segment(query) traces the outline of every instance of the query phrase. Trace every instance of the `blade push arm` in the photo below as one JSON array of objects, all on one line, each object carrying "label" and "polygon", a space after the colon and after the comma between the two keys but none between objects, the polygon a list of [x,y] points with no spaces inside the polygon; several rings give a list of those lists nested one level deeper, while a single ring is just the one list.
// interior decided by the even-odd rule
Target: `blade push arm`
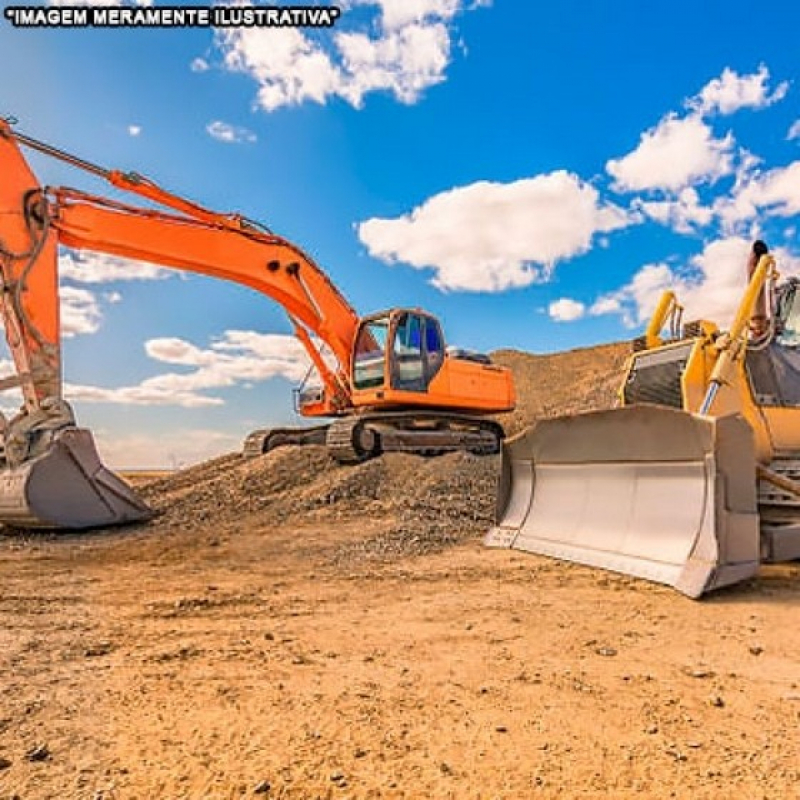
[{"label": "blade push arm", "polygon": [[734,364],[742,357],[747,345],[747,331],[754,313],[759,314],[762,295],[767,282],[775,277],[776,269],[774,257],[768,253],[767,246],[758,240],[754,244],[751,257],[750,280],[729,331],[718,342],[719,355],[710,377],[708,388],[699,413],[704,415],[709,413],[721,386],[729,381]]}]

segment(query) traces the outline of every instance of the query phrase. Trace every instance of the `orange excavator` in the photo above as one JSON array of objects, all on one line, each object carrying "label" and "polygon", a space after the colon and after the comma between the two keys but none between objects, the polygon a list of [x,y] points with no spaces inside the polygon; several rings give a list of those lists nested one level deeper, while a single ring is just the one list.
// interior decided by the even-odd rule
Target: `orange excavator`
[{"label": "orange excavator", "polygon": [[[102,464],[89,431],[77,427],[73,411],[63,398],[58,285],[58,245],[95,251],[234,281],[269,296],[284,308],[318,375],[320,386],[302,386],[295,397],[300,415],[327,419],[324,425],[256,431],[245,439],[244,455],[258,455],[280,444],[325,443],[336,460],[349,463],[397,450],[429,455],[460,449],[483,455],[498,452],[504,431],[489,415],[513,409],[515,398],[511,372],[479,354],[447,348],[438,319],[418,309],[396,308],[361,318],[312,259],[297,246],[240,215],[213,212],[165,190],[140,174],[104,169],[18,132],[9,121],[0,120],[0,311],[17,374],[0,379],[0,390],[20,387],[25,403],[13,420],[2,420],[2,451],[0,455],[0,524],[78,529],[145,520],[151,512],[126,483]],[[136,206],[69,188],[40,187],[20,149],[20,144],[66,162],[160,208]]]}]

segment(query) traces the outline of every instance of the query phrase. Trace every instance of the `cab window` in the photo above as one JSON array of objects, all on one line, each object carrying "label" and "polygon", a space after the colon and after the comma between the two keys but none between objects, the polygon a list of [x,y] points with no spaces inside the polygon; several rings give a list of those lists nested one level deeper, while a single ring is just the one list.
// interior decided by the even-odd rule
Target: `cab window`
[{"label": "cab window", "polygon": [[366,389],[383,386],[384,382],[384,365],[389,326],[389,317],[383,317],[363,324],[356,339],[353,382],[355,389]]},{"label": "cab window", "polygon": [[395,330],[393,354],[393,386],[398,389],[413,391],[419,391],[425,389],[425,373],[423,361],[423,333],[422,318],[417,314],[405,313],[400,316]]}]

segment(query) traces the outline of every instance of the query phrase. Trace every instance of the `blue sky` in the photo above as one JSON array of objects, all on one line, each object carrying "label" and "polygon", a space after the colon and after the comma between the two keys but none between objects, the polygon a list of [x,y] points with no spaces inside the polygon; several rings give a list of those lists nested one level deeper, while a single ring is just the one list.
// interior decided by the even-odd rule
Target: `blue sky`
[{"label": "blue sky", "polygon": [[[743,259],[752,236],[763,236],[778,251],[783,274],[800,272],[797,218],[800,213],[800,86],[797,42],[800,6],[777,1],[756,12],[750,3],[528,2],[444,0],[350,0],[335,27],[327,30],[67,30],[17,29],[0,20],[0,49],[7,67],[0,89],[0,113],[17,116],[20,130],[103,165],[144,173],[164,186],[215,209],[243,211],[311,253],[361,314],[393,305],[420,305],[441,317],[449,343],[485,350],[507,347],[545,353],[635,336],[664,288],[676,285],[690,315],[727,321],[742,288]],[[236,285],[65,251],[62,266],[66,394],[115,466],[156,466],[191,462],[235,447],[252,427],[293,421],[291,388],[306,367],[280,307]],[[42,182],[110,193],[80,173],[34,155],[29,158]]]}]

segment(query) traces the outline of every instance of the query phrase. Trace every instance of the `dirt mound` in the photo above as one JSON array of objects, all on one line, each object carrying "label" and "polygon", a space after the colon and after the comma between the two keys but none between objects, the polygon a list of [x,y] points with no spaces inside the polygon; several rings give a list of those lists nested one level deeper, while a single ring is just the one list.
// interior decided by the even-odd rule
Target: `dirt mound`
[{"label": "dirt mound", "polygon": [[156,523],[159,527],[184,531],[207,529],[210,523],[221,531],[241,525],[245,519],[250,526],[283,524],[293,521],[332,523],[366,517],[386,522],[378,538],[362,541],[336,555],[337,561],[351,557],[389,557],[403,554],[428,552],[484,530],[492,520],[497,457],[479,457],[460,453],[429,459],[395,452],[356,466],[342,466],[329,457],[324,447],[282,447],[257,459],[245,460],[237,455],[226,456],[209,463],[148,484],[139,492],[159,513]]},{"label": "dirt mound", "polygon": [[514,373],[517,396],[517,408],[512,412],[499,418],[508,435],[513,435],[539,419],[612,407],[616,398],[626,360],[632,351],[628,341],[593,347],[577,349],[554,354],[536,355],[513,350],[502,350],[492,354],[493,362],[509,367]]},{"label": "dirt mound", "polygon": [[[380,535],[355,542],[338,551],[334,560],[388,558],[435,550],[484,532],[493,520],[498,459],[461,453],[428,459],[396,452],[355,466],[342,466],[329,457],[324,447],[282,447],[262,457],[246,461],[237,454],[226,455],[145,485],[139,492],[160,514],[156,524],[184,532],[215,525],[220,531],[235,529],[245,523],[251,526],[284,524],[291,521],[330,523],[364,518],[384,522]],[[516,376],[518,408],[501,419],[509,435],[517,432],[539,418],[610,406],[614,401],[623,363],[631,348],[624,343],[540,356],[513,351],[500,351],[494,361],[509,366]]]}]

